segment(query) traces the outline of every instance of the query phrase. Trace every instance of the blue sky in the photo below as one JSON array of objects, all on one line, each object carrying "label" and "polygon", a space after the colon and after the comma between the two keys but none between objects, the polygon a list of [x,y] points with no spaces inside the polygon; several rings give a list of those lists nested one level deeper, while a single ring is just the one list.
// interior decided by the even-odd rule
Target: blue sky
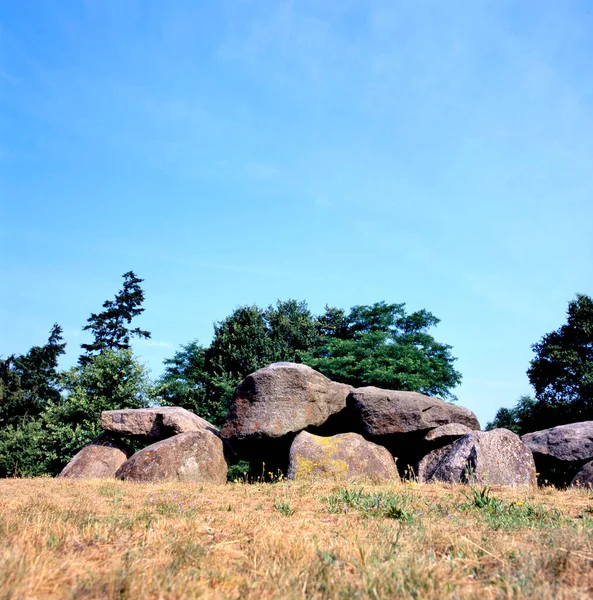
[{"label": "blue sky", "polygon": [[305,299],[316,313],[327,303],[343,307],[380,301],[405,302],[409,310],[427,308],[442,320],[434,337],[451,345],[464,379],[456,394],[485,424],[500,406],[509,406],[530,389],[525,373],[532,355],[531,344],[564,322],[567,304],[577,292],[593,294],[593,7],[590,1],[325,1],[263,2],[240,0],[210,2],[105,0],[46,2],[5,2],[0,10],[0,356],[24,351],[44,342],[55,320],[63,326],[70,349],[64,365],[75,362],[86,318],[121,288],[121,275],[131,269],[145,279],[146,310],[137,324],[153,332],[153,341],[135,344],[137,352],[157,376],[164,359],[189,340],[211,341],[212,325],[241,304],[272,304],[278,299]]}]

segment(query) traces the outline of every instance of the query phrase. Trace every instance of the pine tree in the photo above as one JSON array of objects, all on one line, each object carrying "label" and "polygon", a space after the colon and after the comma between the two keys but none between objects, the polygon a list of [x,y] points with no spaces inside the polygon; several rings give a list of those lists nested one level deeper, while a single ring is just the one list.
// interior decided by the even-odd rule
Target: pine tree
[{"label": "pine tree", "polygon": [[88,364],[93,357],[107,350],[120,350],[130,348],[130,337],[151,338],[151,333],[137,327],[131,330],[128,326],[133,318],[141,314],[145,310],[141,306],[144,300],[144,293],[140,285],[143,280],[138,278],[132,271],[123,274],[124,282],[123,289],[115,296],[114,300],[108,300],[103,303],[104,310],[98,314],[92,313],[83,330],[92,332],[95,340],[89,344],[81,344],[85,353],[79,359],[80,365]]},{"label": "pine tree", "polygon": [[59,374],[57,370],[59,357],[64,354],[66,344],[62,340],[62,329],[57,323],[52,326],[47,343],[43,346],[34,346],[24,355],[13,355],[4,360],[0,360],[0,425],[18,422],[25,418],[37,416],[49,403],[58,401],[60,397],[60,389]]}]

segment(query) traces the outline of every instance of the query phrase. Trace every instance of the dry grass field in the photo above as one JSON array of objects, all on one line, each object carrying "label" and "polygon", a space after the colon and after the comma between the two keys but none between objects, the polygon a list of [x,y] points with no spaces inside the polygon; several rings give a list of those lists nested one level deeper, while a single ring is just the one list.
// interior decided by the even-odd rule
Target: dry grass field
[{"label": "dry grass field", "polygon": [[300,598],[538,598],[583,598],[593,596],[593,495],[587,490],[560,491],[550,488],[526,491],[405,483],[390,486],[289,484],[285,482],[251,485],[236,483],[225,486],[171,485],[142,485],[112,481],[16,480],[0,481],[0,599],[75,599]]}]

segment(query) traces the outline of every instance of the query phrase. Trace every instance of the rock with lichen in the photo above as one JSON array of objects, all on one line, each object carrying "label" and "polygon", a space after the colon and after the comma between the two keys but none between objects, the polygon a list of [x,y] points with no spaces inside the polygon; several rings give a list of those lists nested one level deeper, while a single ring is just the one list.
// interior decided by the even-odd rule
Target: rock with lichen
[{"label": "rock with lichen", "polygon": [[304,481],[319,480],[344,481],[351,480],[363,480],[376,482],[399,481],[399,475],[396,468],[394,459],[387,449],[366,440],[360,435],[353,433],[340,434],[329,437],[322,437],[305,432],[301,432],[295,439],[291,446],[289,455],[288,478],[292,480]]}]

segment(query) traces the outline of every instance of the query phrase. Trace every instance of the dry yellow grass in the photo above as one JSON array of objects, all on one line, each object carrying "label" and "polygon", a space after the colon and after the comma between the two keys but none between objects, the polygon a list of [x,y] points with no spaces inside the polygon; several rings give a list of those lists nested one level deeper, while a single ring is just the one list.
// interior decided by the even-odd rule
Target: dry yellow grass
[{"label": "dry yellow grass", "polygon": [[397,484],[388,486],[277,484],[212,486],[184,485],[142,485],[112,481],[78,481],[37,479],[0,481],[0,598],[81,599],[116,598],[327,598],[341,597],[404,598],[585,598],[593,593],[593,498],[588,490],[559,491],[549,488],[526,492],[495,488],[489,492],[462,486]]}]

